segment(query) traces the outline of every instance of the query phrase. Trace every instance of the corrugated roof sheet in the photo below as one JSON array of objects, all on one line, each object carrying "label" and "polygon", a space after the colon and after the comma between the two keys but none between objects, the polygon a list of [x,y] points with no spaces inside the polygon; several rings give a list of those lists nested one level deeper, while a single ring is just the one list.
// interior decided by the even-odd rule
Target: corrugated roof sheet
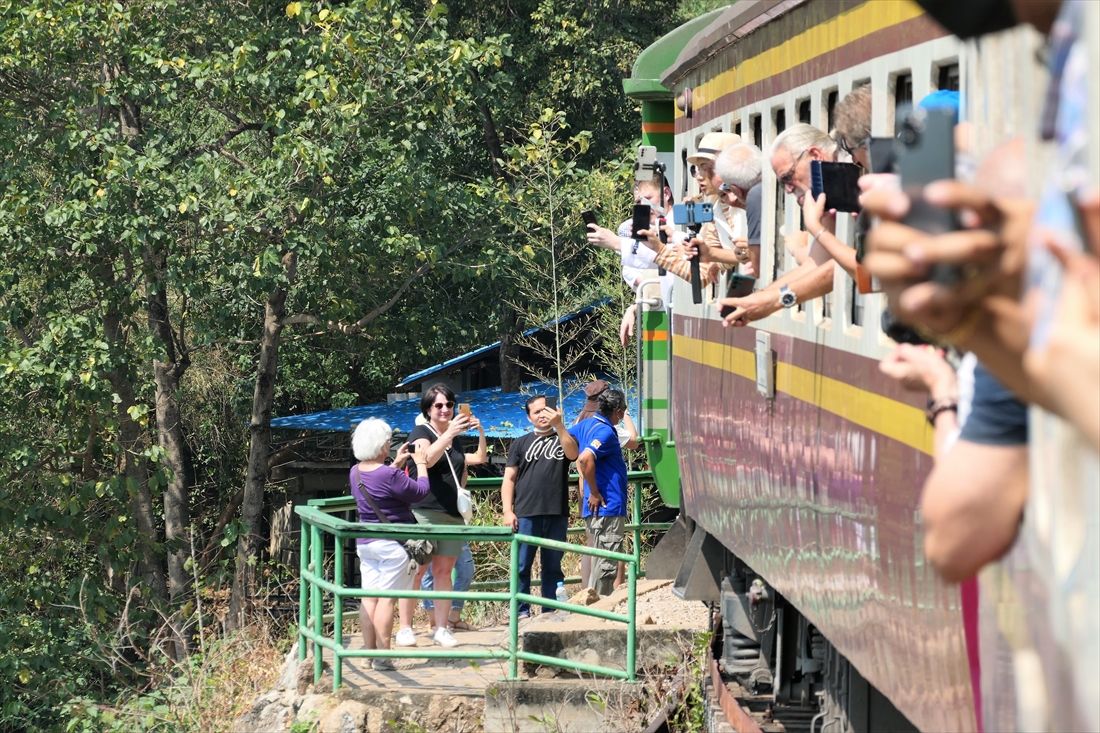
[{"label": "corrugated roof sheet", "polygon": [[[434,374],[455,368],[466,362],[474,359],[499,347],[502,342],[497,341],[404,377],[394,388],[399,389],[414,383],[423,381]],[[530,336],[541,330],[550,328],[559,323],[565,323],[573,319],[590,313],[598,307],[611,302],[611,297],[606,297],[574,312],[562,316],[541,326],[530,328],[524,332],[522,336]]]},{"label": "corrugated roof sheet", "polygon": [[[313,413],[275,418],[271,424],[273,429],[325,432],[351,432],[360,421],[372,417],[383,419],[397,432],[406,433],[411,430],[419,410],[419,398],[389,403],[385,402]],[[556,386],[535,382],[524,384],[519,393],[503,393],[499,387],[469,391],[458,395],[460,402],[469,402],[474,415],[482,421],[489,438],[516,438],[530,431],[530,424],[526,417],[524,404],[530,394],[556,394]],[[583,408],[584,398],[583,387],[586,381],[574,380],[566,385],[567,394],[563,402],[566,423],[570,424]],[[637,395],[627,393],[631,416],[637,416]]]}]

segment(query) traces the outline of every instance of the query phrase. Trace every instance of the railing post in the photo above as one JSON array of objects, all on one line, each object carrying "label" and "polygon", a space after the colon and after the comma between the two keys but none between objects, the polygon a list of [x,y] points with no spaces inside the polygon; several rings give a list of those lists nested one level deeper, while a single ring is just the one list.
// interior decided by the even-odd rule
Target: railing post
[{"label": "railing post", "polygon": [[640,570],[640,544],[641,530],[639,526],[641,523],[641,483],[634,483],[634,489],[632,499],[632,509],[634,529],[633,532],[633,553],[636,565],[636,570]]},{"label": "railing post", "polygon": [[[310,607],[314,634],[319,638],[323,632],[323,615],[321,589],[317,584],[312,584],[310,591]],[[314,573],[319,577],[323,577],[323,536],[319,527],[311,525],[311,563]],[[323,646],[315,640],[313,647],[314,661],[314,685],[318,684],[321,678],[323,669]]]},{"label": "railing post", "polygon": [[310,535],[311,527],[304,518],[299,517],[300,547],[299,602],[299,641],[298,658],[300,663],[307,658],[307,639],[302,633],[303,629],[307,628],[309,618],[307,610],[308,594],[312,584],[305,579],[309,567],[310,545]]},{"label": "railing post", "polygon": [[638,570],[637,559],[633,562],[628,564],[627,570],[628,574],[627,623],[627,638],[626,661],[628,676],[628,681],[632,682],[636,681],[636,664],[635,660],[636,648],[636,587]]},{"label": "railing post", "polygon": [[333,693],[337,691],[342,683],[343,643],[343,595],[341,591],[344,587],[344,559],[343,550],[344,544],[342,535],[335,535],[334,540],[334,576],[333,581],[339,590],[334,594],[333,611],[334,625],[333,636],[335,644],[333,670]]},{"label": "railing post", "polygon": [[518,543],[514,534],[510,542],[509,571],[509,591],[510,595],[509,606],[509,680],[518,680],[518,602],[517,595],[519,588],[518,557]]}]

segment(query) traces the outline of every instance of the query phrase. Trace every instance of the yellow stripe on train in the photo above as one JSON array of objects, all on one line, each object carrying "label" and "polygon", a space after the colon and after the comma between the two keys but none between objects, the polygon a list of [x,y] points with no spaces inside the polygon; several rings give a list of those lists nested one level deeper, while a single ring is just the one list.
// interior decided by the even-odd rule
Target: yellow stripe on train
[{"label": "yellow stripe on train", "polygon": [[[820,408],[869,430],[893,439],[929,455],[933,452],[933,434],[921,409],[784,362],[778,362],[776,370],[776,391]],[[673,356],[718,369],[755,382],[755,356],[753,352],[735,347],[677,334],[673,340]]]}]

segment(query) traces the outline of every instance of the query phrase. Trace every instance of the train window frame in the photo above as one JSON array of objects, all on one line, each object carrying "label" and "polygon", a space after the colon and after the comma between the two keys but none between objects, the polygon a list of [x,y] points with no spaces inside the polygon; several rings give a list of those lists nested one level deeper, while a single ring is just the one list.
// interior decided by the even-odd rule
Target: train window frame
[{"label": "train window frame", "polygon": [[[787,204],[787,197],[785,189],[776,176],[775,181],[775,199],[773,243],[772,283],[780,277],[781,269],[780,264],[786,260],[786,254],[785,239],[780,230],[785,228]],[[770,137],[769,135],[768,149],[764,154],[766,158],[770,158],[769,152],[776,139],[786,128],[786,110],[783,104],[770,109],[768,116]]]},{"label": "train window frame", "polygon": [[820,95],[821,106],[823,112],[822,116],[826,122],[827,132],[832,133],[835,127],[835,110],[840,100],[838,87],[834,86],[823,90]]},{"label": "train window frame", "polygon": [[[906,104],[911,105],[914,103],[914,97],[913,74],[910,68],[896,70],[890,73],[888,83],[889,107],[891,114],[890,127],[893,129],[899,107]],[[908,99],[900,98],[898,93],[899,84],[904,81],[908,88]]]},{"label": "train window frame", "polygon": [[749,125],[753,135],[753,141],[756,146],[762,150],[764,149],[763,140],[763,129],[762,116],[759,112],[749,115]]},{"label": "train window frame", "polygon": [[[934,89],[941,90],[959,91],[961,87],[961,69],[959,61],[956,57],[934,64],[932,68],[932,77],[931,81]],[[954,81],[953,86],[951,82],[952,77]]]},{"label": "train window frame", "polygon": [[813,114],[810,97],[805,97],[795,101],[795,115],[799,123],[812,124]]}]

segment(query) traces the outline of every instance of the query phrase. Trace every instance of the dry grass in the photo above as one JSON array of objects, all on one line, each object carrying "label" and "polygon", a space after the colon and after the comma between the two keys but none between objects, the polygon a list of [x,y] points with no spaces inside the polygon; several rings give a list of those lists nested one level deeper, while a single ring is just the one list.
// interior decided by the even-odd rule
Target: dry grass
[{"label": "dry grass", "polygon": [[216,731],[229,730],[233,721],[245,712],[257,696],[274,686],[283,665],[283,655],[279,651],[268,626],[262,622],[257,622],[212,643],[180,681],[184,686],[183,694],[177,704],[181,719],[186,721],[188,729],[198,731]]}]

